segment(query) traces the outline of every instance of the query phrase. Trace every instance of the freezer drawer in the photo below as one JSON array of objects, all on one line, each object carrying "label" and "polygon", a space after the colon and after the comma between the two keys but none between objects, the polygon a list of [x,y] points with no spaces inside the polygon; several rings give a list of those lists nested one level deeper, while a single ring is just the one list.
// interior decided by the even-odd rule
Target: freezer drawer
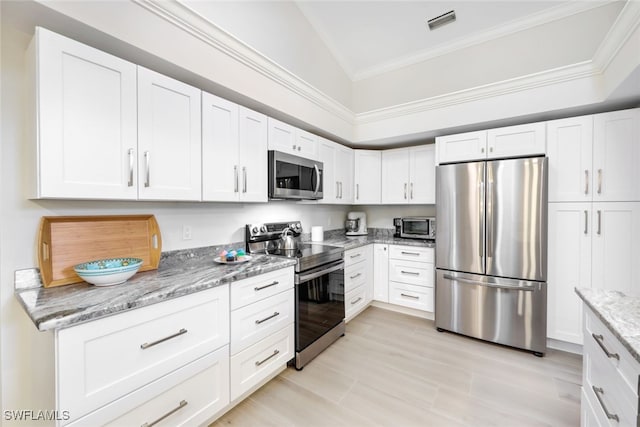
[{"label": "freezer drawer", "polygon": [[436,274],[435,319],[436,327],[442,329],[493,342],[532,351],[538,353],[546,353],[546,308],[547,294],[546,283],[507,279],[461,273],[437,269]]}]

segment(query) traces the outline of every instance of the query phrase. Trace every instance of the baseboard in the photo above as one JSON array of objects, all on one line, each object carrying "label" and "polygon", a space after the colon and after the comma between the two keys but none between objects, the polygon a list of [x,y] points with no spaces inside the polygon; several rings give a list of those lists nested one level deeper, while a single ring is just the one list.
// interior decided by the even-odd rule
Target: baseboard
[{"label": "baseboard", "polygon": [[378,301],[372,301],[370,305],[375,307],[380,308],[387,310],[401,313],[430,320],[434,320],[434,313],[410,308],[382,302]]},{"label": "baseboard", "polygon": [[575,354],[582,355],[583,353],[583,346],[579,344],[575,344],[550,338],[547,338],[547,347]]}]

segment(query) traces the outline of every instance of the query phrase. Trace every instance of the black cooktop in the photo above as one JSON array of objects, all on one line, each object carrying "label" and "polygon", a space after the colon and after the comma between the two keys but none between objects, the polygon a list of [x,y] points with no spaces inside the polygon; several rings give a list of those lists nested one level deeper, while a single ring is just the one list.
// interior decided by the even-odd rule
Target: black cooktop
[{"label": "black cooktop", "polygon": [[266,254],[298,259],[298,263],[295,268],[296,272],[304,271],[318,266],[342,259],[344,251],[342,247],[328,245],[309,243],[298,242],[294,250],[284,250],[279,248],[267,249]]}]

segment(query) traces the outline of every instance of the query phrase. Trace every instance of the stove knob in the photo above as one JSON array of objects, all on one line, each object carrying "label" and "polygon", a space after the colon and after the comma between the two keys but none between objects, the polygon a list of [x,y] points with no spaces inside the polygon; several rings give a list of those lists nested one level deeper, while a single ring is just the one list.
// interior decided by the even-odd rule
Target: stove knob
[{"label": "stove knob", "polygon": [[260,231],[264,233],[264,232],[268,231],[267,230],[266,226],[262,226],[260,229]]},{"label": "stove knob", "polygon": [[257,227],[253,227],[252,232],[254,233],[252,234],[257,234],[259,230],[258,229]]}]

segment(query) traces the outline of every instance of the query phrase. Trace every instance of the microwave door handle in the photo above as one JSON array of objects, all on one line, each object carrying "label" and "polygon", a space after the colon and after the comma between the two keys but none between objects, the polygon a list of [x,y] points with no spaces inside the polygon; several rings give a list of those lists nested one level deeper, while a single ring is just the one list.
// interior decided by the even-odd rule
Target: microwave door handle
[{"label": "microwave door handle", "polygon": [[317,166],[317,164],[314,164],[314,168],[316,175],[317,179],[316,180],[316,184],[314,192],[314,197],[318,193],[320,185],[320,174],[319,169]]}]

